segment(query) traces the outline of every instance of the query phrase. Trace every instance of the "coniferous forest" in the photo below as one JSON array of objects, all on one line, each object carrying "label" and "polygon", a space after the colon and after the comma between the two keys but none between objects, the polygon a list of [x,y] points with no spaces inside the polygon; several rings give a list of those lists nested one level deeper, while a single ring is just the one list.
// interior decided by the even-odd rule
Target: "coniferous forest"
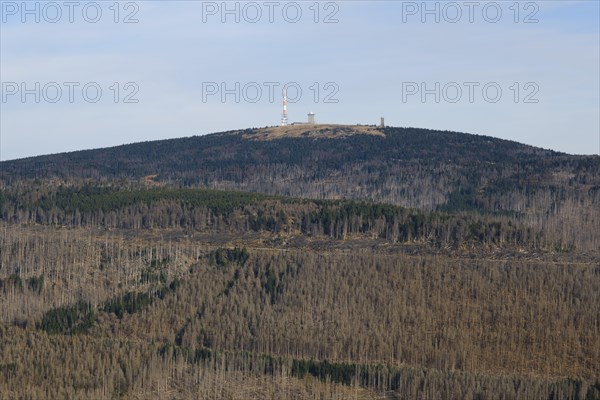
[{"label": "coniferous forest", "polygon": [[483,136],[403,128],[370,129],[368,134],[355,127],[320,127],[299,136],[272,136],[269,130],[257,129],[0,162],[0,399],[600,399],[600,157],[568,155]]}]

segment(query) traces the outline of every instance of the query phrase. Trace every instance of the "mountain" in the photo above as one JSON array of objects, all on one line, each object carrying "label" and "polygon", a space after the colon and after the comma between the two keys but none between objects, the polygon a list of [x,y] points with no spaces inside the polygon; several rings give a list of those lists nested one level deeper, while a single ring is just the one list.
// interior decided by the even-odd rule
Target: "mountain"
[{"label": "mountain", "polygon": [[298,125],[245,130],[0,162],[0,398],[185,399],[267,398],[272,399],[600,399],[600,157],[569,155],[484,136],[416,129],[329,125]]},{"label": "mountain", "polygon": [[298,126],[251,129],[185,138],[138,143],[102,149],[74,152],[2,162],[2,179],[21,178],[46,178],[77,179],[96,178],[113,179],[117,178],[138,179],[150,175],[157,175],[157,181],[189,186],[231,181],[244,185],[252,185],[249,181],[255,180],[258,173],[283,174],[282,179],[295,178],[294,168],[308,169],[302,177],[308,182],[330,174],[344,174],[344,169],[351,167],[366,174],[372,174],[374,168],[400,168],[409,170],[415,164],[423,164],[428,167],[453,166],[464,168],[469,167],[518,165],[524,168],[528,165],[545,162],[553,166],[572,162],[575,169],[584,168],[590,157],[576,157],[489,137],[449,132],[399,128],[377,128],[364,126],[296,125]]},{"label": "mountain", "polygon": [[594,249],[599,237],[582,232],[595,231],[600,217],[600,157],[569,155],[490,137],[453,132],[408,128],[377,128],[373,126],[325,125],[294,125],[227,132],[203,136],[147,142],[100,149],[36,157],[0,163],[1,180],[6,183],[33,179],[74,184],[90,180],[107,184],[113,182],[159,186],[222,189],[318,199],[349,199],[373,201],[432,211],[474,211],[482,213],[507,213],[528,219],[532,225],[555,233],[565,245]]}]

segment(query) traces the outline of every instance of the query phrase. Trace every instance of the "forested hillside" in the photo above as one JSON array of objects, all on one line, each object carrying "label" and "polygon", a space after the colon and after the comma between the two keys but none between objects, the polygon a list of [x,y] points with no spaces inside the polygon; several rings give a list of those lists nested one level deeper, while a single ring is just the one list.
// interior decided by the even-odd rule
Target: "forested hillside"
[{"label": "forested hillside", "polygon": [[412,129],[318,126],[303,131],[249,130],[3,162],[0,183],[0,399],[96,398],[101,399],[568,399],[600,400],[600,157],[571,156],[482,136]]},{"label": "forested hillside", "polygon": [[455,248],[467,245],[498,247],[505,244],[517,247],[566,250],[558,237],[545,237],[543,232],[515,222],[519,219],[500,215],[458,214],[412,210],[397,206],[353,201],[311,200],[270,196],[237,192],[226,192],[207,190],[177,189],[123,190],[85,186],[81,188],[60,188],[54,191],[35,190],[36,199],[9,191],[4,192],[1,213],[3,220],[19,224],[37,224],[70,227],[79,227],[135,229],[184,229],[188,231],[235,232],[271,232],[290,236],[294,234],[341,239],[356,237],[382,238],[391,243],[424,243],[439,248],[451,246]]},{"label": "forested hillside", "polygon": [[550,207],[556,201],[584,201],[586,206],[597,200],[600,186],[600,158],[596,156],[572,156],[495,138],[459,133],[407,128],[382,128],[379,135],[361,133],[360,127],[336,126],[321,128],[307,128],[306,137],[280,135],[270,139],[263,128],[186,138],[140,143],[104,149],[68,153],[3,162],[0,169],[2,181],[9,183],[21,179],[39,179],[78,182],[85,179],[104,180],[144,181],[144,177],[152,177],[152,183],[181,187],[200,187],[241,190],[302,197],[367,199],[405,206],[432,209],[438,208],[523,211],[534,206]]},{"label": "forested hillside", "polygon": [[407,128],[371,128],[364,133],[365,127],[315,125],[302,134],[269,135],[273,129],[252,129],[196,137],[141,143],[111,148],[45,156],[0,163],[0,181],[12,187],[36,179],[54,185],[77,185],[90,180],[96,184],[125,186],[143,184],[148,186],[189,187],[247,191],[316,199],[348,199],[365,200],[433,211],[475,211],[479,213],[506,213],[524,216],[532,229],[543,229],[547,234],[558,235],[566,247],[597,249],[600,245],[597,234],[600,217],[600,157],[567,155],[494,138],[460,133]]}]

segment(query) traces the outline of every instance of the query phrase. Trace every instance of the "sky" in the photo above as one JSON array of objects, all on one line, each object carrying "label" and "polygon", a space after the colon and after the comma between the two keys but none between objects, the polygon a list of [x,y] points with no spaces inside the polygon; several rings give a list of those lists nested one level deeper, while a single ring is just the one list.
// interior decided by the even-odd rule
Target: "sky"
[{"label": "sky", "polygon": [[283,86],[287,87],[289,121],[306,121],[308,112],[314,112],[319,123],[377,124],[383,116],[387,125],[457,131],[497,137],[573,154],[600,154],[600,6],[598,1],[373,1],[122,1],[0,1],[0,160],[240,129],[280,124]]}]

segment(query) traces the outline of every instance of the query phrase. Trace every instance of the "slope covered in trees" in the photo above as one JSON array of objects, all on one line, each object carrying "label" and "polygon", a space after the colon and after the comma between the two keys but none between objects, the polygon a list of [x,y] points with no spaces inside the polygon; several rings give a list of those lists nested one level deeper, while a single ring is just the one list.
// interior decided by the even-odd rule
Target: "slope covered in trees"
[{"label": "slope covered in trees", "polygon": [[481,213],[518,213],[527,215],[530,227],[560,235],[565,247],[576,246],[591,249],[598,248],[598,238],[595,234],[600,220],[600,156],[573,156],[489,137],[459,133],[408,128],[383,128],[376,134],[362,134],[362,127],[331,127],[320,131],[318,126],[307,129],[306,135],[282,136],[265,140],[266,129],[252,129],[195,137],[140,143],[110,148],[37,157],[0,163],[0,182],[11,187],[35,180],[55,184],[80,185],[86,181],[122,187],[140,184],[176,188],[187,187],[245,191],[317,199],[351,199],[372,201],[431,211],[475,211]]},{"label": "slope covered in trees", "polygon": [[[325,238],[326,251],[304,246],[285,249],[247,244],[251,247],[220,247],[185,235],[150,239],[127,232],[93,232],[86,228],[4,227],[2,249],[13,249],[2,253],[2,270],[27,282],[33,277],[44,277],[41,290],[6,279],[2,291],[2,347],[0,364],[6,366],[3,393],[19,392],[23,381],[42,393],[88,396],[93,393],[116,394],[160,393],[160,385],[186,393],[203,393],[210,381],[219,386],[236,379],[236,374],[292,381],[313,382],[310,390],[320,391],[317,381],[372,391],[372,396],[388,393],[393,398],[498,398],[502,396],[536,398],[594,398],[599,367],[600,331],[599,311],[600,275],[597,264],[557,255],[555,261],[539,259],[540,253],[525,259],[474,258],[442,253],[408,253],[401,246],[387,252],[374,251],[370,242],[355,241],[351,251],[338,249]],[[267,381],[262,388],[277,384]]]},{"label": "slope covered in trees", "polygon": [[22,184],[4,188],[0,242],[0,368],[2,393],[31,398],[83,397],[170,398],[173,392],[184,398],[343,398],[553,398],[594,399],[600,397],[600,318],[600,275],[597,252],[562,248],[557,240],[527,226],[520,215],[432,212],[366,202],[298,199],[248,193],[190,189],[150,189]]},{"label": "slope covered in trees", "polygon": [[447,246],[459,247],[470,244],[481,246],[510,246],[517,247],[563,249],[561,238],[527,226],[518,215],[483,215],[472,213],[453,214],[445,212],[431,212],[369,202],[297,199],[236,192],[190,189],[138,189],[124,190],[86,186],[81,188],[61,188],[54,190],[32,189],[28,193],[4,191],[0,216],[11,223],[123,229],[166,229],[207,230],[217,232],[270,232],[287,235],[297,234],[338,239],[360,236],[384,239],[392,243],[420,242],[439,248]]},{"label": "slope covered in trees", "polygon": [[0,398],[227,399],[235,398],[319,399],[600,399],[600,158],[572,156],[482,136],[399,128],[317,127],[289,135],[276,129],[250,130],[34,158],[0,163]]},{"label": "slope covered in trees", "polygon": [[559,198],[577,195],[597,200],[600,168],[600,158],[593,156],[571,156],[494,138],[460,133],[408,128],[383,128],[380,135],[361,134],[358,126],[354,135],[348,133],[353,127],[346,127],[344,133],[336,136],[335,129],[315,137],[280,136],[275,140],[261,140],[264,130],[254,129],[187,138],[140,143],[110,148],[52,155],[0,163],[0,179],[7,183],[19,179],[57,179],[76,182],[83,179],[108,180],[140,180],[151,175],[160,184],[228,189],[317,198],[338,197],[373,200],[413,207],[433,209],[437,207],[493,209],[515,209],[527,207],[530,196],[551,189]]}]

